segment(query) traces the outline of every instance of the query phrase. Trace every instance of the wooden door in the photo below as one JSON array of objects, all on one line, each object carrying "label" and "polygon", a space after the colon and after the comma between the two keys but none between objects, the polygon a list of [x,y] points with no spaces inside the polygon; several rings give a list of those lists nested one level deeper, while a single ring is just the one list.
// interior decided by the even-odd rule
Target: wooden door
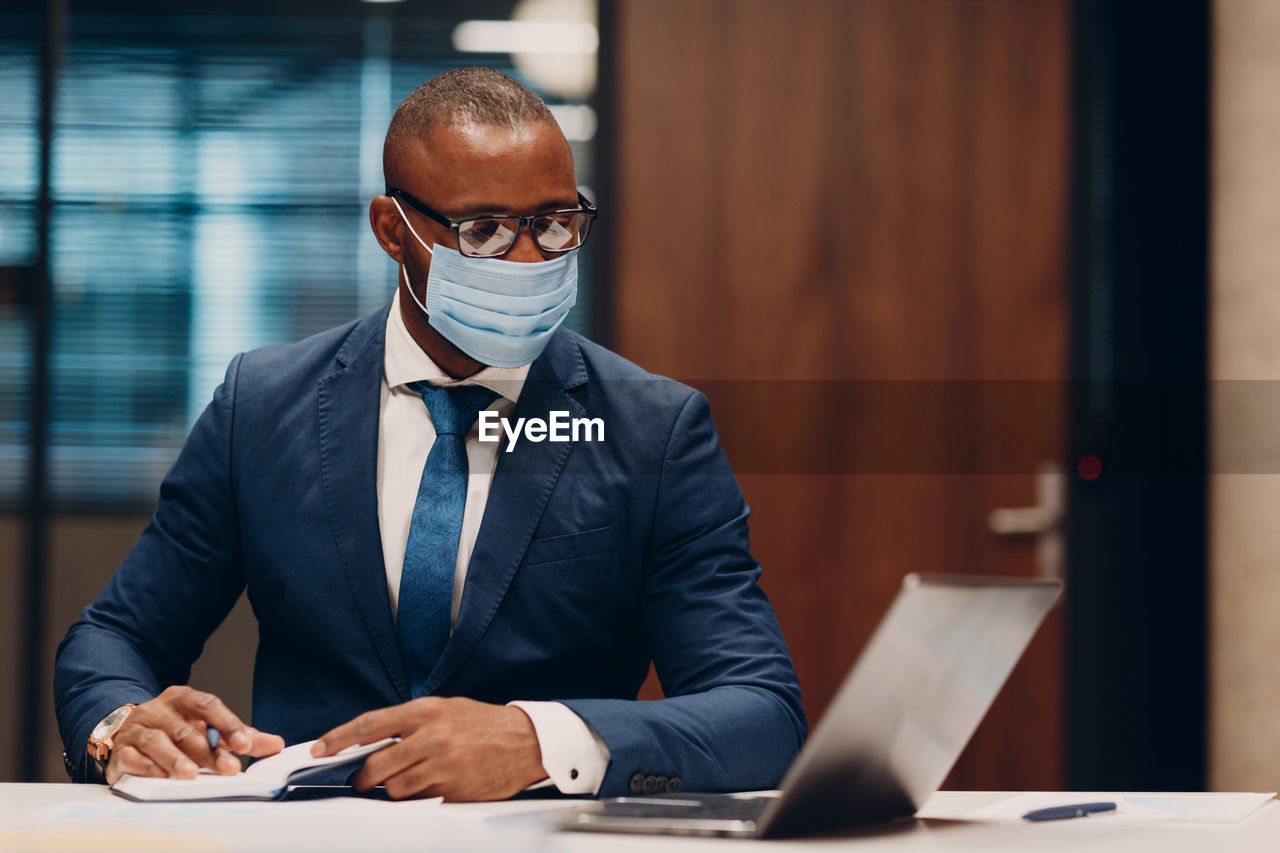
[{"label": "wooden door", "polygon": [[[1034,538],[999,539],[987,529],[991,510],[1035,502],[1035,467],[1044,459],[1065,466],[1067,298],[1069,16],[1066,0],[618,0],[602,50],[613,71],[608,106],[615,117],[612,180],[601,203],[611,220],[613,336],[617,350],[651,370],[682,379],[708,392],[721,436],[751,506],[752,543],[796,662],[811,723],[819,718],[908,571],[1028,575],[1036,573]],[[947,783],[960,788],[1053,789],[1063,784],[1063,625],[1052,615]]]}]

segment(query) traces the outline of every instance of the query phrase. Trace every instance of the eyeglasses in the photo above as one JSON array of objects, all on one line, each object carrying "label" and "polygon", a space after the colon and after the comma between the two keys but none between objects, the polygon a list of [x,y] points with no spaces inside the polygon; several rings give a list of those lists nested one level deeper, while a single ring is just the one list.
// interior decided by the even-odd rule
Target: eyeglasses
[{"label": "eyeglasses", "polygon": [[585,242],[593,219],[597,216],[597,208],[579,192],[578,197],[580,208],[559,210],[526,216],[487,216],[456,218],[446,217],[402,189],[388,187],[387,195],[398,197],[427,217],[451,229],[456,235],[460,252],[471,257],[498,258],[508,253],[518,238],[522,228],[527,225],[539,247],[547,253],[563,253],[579,247]]}]

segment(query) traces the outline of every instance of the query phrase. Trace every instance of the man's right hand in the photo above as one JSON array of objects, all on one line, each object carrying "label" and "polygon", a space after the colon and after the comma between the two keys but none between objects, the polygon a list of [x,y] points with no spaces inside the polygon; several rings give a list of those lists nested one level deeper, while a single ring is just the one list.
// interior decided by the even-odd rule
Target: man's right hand
[{"label": "man's right hand", "polygon": [[[235,775],[242,767],[234,753],[254,757],[272,755],[284,748],[284,739],[278,735],[264,733],[246,725],[216,696],[184,686],[172,686],[154,699],[136,706],[114,737],[109,761],[105,772],[107,784],[114,784],[122,775],[129,774],[140,776],[194,778],[202,767],[223,775]],[[218,748],[210,748],[206,733],[208,728],[216,728],[222,735]]]}]

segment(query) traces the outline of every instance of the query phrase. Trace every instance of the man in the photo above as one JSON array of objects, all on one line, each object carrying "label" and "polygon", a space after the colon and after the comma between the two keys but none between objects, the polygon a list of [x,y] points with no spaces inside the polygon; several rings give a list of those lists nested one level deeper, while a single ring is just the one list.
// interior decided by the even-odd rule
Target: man
[{"label": "man", "polygon": [[[648,373],[559,326],[576,295],[576,254],[596,212],[578,192],[570,149],[544,103],[513,79],[486,68],[440,74],[408,97],[393,117],[383,153],[388,192],[369,206],[374,235],[399,268],[399,287],[390,308],[296,344],[238,355],[162,485],[157,514],[107,586],[69,630],[58,651],[54,692],[72,778],[236,772],[240,755],[259,756],[317,737],[316,755],[392,735],[403,740],[369,758],[353,780],[363,790],[382,783],[393,798],[440,795],[457,800],[499,799],[542,784],[573,795],[760,788],[775,785],[806,735],[795,674],[747,545],[747,507],[718,444],[704,396]],[[211,695],[183,687],[202,645],[246,587],[260,630],[251,728]],[[558,411],[591,426],[575,442],[509,425],[554,418]],[[634,701],[652,659],[667,699]],[[502,444],[494,439],[494,419],[506,419]],[[205,736],[210,727],[223,735],[215,748]]]}]

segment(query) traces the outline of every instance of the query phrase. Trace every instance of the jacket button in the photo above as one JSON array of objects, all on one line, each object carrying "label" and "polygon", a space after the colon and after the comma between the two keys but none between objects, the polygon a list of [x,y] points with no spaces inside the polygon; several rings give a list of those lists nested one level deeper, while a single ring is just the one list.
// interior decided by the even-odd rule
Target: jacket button
[{"label": "jacket button", "polygon": [[643,793],[648,794],[653,793],[656,789],[656,781],[657,777],[651,775],[644,777],[643,784]]},{"label": "jacket button", "polygon": [[681,784],[681,780],[677,777],[672,777],[667,781],[666,790],[667,793],[674,793],[680,790]]},{"label": "jacket button", "polygon": [[636,773],[629,779],[629,788],[632,793],[642,793],[644,782],[644,777],[642,774]]}]

